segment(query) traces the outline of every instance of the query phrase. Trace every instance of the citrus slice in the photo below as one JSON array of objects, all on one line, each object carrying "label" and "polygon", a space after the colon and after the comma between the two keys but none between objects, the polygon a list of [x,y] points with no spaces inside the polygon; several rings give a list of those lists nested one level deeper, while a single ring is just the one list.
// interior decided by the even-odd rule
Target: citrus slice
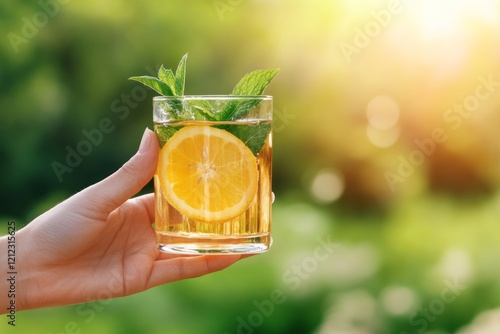
[{"label": "citrus slice", "polygon": [[256,158],[248,147],[239,139],[227,131],[207,126],[194,125],[185,127],[176,132],[168,141],[160,151],[158,168],[157,172],[163,192],[170,204],[182,214],[192,219],[210,222],[219,222],[229,220],[243,213],[253,200],[257,192],[258,175]]}]

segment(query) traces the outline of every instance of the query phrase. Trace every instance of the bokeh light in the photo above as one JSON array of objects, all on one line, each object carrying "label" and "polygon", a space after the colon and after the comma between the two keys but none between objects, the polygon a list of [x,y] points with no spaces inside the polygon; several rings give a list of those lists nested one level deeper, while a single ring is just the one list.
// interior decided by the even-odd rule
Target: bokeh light
[{"label": "bokeh light", "polygon": [[393,127],[389,129],[382,129],[371,126],[373,125],[368,125],[366,129],[366,133],[368,138],[372,144],[378,147],[382,148],[386,148],[394,145],[397,141],[400,135],[400,127]]},{"label": "bokeh light", "polygon": [[344,190],[344,184],[342,176],[338,172],[334,170],[322,170],[317,173],[311,183],[311,192],[315,199],[323,203],[331,203],[335,201],[340,198]]},{"label": "bokeh light", "polygon": [[370,101],[367,106],[366,111],[368,121],[371,127],[381,130],[386,130],[391,128],[395,126],[399,120],[400,114],[400,108],[395,100],[387,96],[377,96]]},{"label": "bokeh light", "polygon": [[417,308],[419,302],[417,294],[411,288],[405,287],[399,287],[388,287],[383,290],[380,297],[382,305],[387,312],[392,315],[397,316],[408,314]]}]

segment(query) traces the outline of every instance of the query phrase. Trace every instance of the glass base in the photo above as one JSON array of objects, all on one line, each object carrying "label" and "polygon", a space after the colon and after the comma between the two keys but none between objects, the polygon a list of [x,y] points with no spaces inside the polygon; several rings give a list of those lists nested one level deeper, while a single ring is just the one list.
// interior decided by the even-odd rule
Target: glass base
[{"label": "glass base", "polygon": [[172,254],[198,255],[205,254],[254,254],[266,252],[270,248],[272,241],[269,234],[264,235],[239,237],[223,237],[219,236],[215,238],[205,238],[193,236],[184,236],[177,234],[169,234],[157,232],[157,238],[160,251]]}]

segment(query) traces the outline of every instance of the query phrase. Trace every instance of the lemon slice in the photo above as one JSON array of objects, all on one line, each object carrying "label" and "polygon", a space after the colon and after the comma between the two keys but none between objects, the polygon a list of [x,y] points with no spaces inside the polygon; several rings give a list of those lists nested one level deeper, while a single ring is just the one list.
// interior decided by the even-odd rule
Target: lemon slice
[{"label": "lemon slice", "polygon": [[207,126],[192,125],[182,128],[173,135],[160,151],[157,173],[165,196],[170,204],[182,214],[192,219],[208,222],[220,222],[232,219],[242,214],[248,207],[256,196],[258,181],[258,174],[256,158],[248,147],[239,139],[227,131]]}]

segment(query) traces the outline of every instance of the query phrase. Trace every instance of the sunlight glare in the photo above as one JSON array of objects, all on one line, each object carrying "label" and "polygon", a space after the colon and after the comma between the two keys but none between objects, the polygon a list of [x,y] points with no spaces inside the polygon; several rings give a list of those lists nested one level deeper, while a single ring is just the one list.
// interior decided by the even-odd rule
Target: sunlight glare
[{"label": "sunlight glare", "polygon": [[424,40],[441,40],[458,36],[465,38],[468,28],[469,19],[479,19],[484,22],[490,22],[495,21],[494,13],[495,7],[492,0],[468,0],[446,1],[422,0],[417,4],[414,12],[420,36]]}]

